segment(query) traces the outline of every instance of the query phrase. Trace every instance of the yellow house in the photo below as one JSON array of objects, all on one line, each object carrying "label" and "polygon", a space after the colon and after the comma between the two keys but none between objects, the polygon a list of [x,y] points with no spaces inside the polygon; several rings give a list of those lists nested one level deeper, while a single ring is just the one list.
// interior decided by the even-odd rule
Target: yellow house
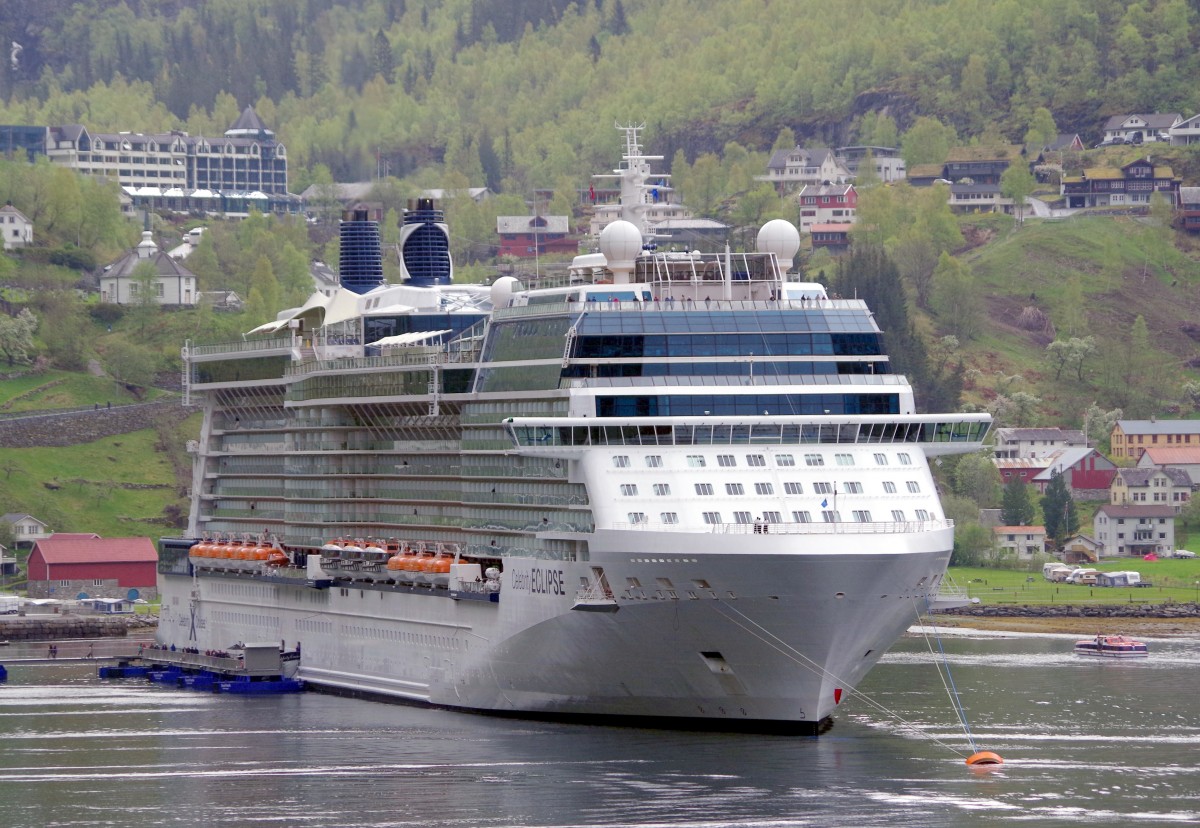
[{"label": "yellow house", "polygon": [[1119,420],[1114,424],[1110,437],[1111,455],[1114,459],[1125,458],[1136,461],[1147,448],[1174,446],[1200,446],[1200,420],[1151,420]]}]

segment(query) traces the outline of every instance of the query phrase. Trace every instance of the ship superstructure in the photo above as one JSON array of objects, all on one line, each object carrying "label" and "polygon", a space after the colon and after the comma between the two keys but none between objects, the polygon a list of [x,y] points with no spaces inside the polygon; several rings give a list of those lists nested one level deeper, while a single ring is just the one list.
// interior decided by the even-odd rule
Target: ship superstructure
[{"label": "ship superstructure", "polygon": [[[912,388],[891,369],[869,308],[787,275],[800,240],[794,226],[778,221],[763,226],[754,254],[648,253],[637,226],[616,220],[600,236],[601,255],[580,257],[564,284],[528,292],[508,276],[487,287],[454,285],[439,275],[312,299],[235,344],[186,346],[186,391],[204,409],[187,537],[162,541],[160,643],[206,649],[254,639],[302,649],[299,676],[329,689],[485,711],[544,716],[608,716],[702,726],[814,731],[937,593],[952,547],[953,526],[942,512],[927,458],[979,448],[990,424],[986,414],[915,415]],[[415,223],[437,229],[432,206],[424,203]]]}]

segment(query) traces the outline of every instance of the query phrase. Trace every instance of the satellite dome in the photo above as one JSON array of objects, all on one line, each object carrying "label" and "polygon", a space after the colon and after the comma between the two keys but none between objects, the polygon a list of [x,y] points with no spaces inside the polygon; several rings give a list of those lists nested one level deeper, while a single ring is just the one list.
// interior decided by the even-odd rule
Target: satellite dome
[{"label": "satellite dome", "polygon": [[500,308],[507,307],[513,293],[521,289],[521,284],[519,280],[511,276],[504,276],[495,280],[491,286],[490,292],[490,296],[493,308]]},{"label": "satellite dome", "polygon": [[786,263],[790,265],[800,247],[800,234],[796,227],[788,221],[783,219],[775,219],[764,224],[757,235],[756,245],[758,252],[767,253],[774,253],[781,263]]},{"label": "satellite dome", "polygon": [[636,226],[628,221],[616,220],[607,225],[601,232],[599,240],[600,250],[604,255],[610,267],[626,263],[626,267],[631,267],[633,261],[640,254],[642,247],[642,235]]}]

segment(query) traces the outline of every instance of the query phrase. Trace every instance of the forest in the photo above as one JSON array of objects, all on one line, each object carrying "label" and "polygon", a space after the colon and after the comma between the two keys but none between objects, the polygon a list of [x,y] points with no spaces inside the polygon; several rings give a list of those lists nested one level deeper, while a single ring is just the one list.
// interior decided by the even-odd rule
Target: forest
[{"label": "forest", "polygon": [[[1095,141],[1106,116],[1128,112],[1181,112],[1186,118],[1200,109],[1195,23],[1199,2],[1182,0],[864,0],[850,4],[794,0],[423,0],[42,0],[0,5],[0,31],[21,48],[0,65],[0,122],[18,124],[82,123],[95,130],[221,132],[251,103],[289,148],[297,193],[320,164],[338,181],[365,180],[382,172],[395,177],[439,178],[446,169],[463,173],[472,185],[518,193],[554,186],[564,176],[579,184],[617,157],[613,123],[647,123],[646,143],[672,162],[678,151],[690,163],[731,143],[765,153],[786,127],[802,143],[893,145],[921,117],[938,120],[961,141],[1020,143],[1040,108],[1050,111],[1059,128]],[[910,165],[923,161],[921,145],[905,147]]]}]

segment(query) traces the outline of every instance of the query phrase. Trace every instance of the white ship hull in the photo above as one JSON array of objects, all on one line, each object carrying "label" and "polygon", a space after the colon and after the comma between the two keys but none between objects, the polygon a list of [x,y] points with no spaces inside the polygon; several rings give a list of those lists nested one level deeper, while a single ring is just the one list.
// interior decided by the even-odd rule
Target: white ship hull
[{"label": "white ship hull", "polygon": [[[236,642],[278,637],[286,648],[301,645],[300,678],[328,690],[488,712],[555,717],[614,717],[643,720],[672,720],[674,725],[814,732],[901,633],[924,611],[948,559],[948,531],[923,535],[932,548],[902,551],[895,537],[825,537],[834,552],[795,552],[796,538],[743,536],[743,550],[687,555],[653,552],[595,553],[587,564],[525,559],[508,560],[506,584],[495,601],[455,599],[448,590],[412,590],[338,580],[327,590],[306,586],[298,569],[292,582],[227,572],[163,578],[164,605],[160,639],[166,646],[224,649]],[[591,607],[582,606],[573,585],[589,578],[598,565],[615,584],[633,578],[647,587],[619,590]],[[714,536],[702,536],[692,546],[711,546]],[[621,533],[652,541],[647,533]]]}]

